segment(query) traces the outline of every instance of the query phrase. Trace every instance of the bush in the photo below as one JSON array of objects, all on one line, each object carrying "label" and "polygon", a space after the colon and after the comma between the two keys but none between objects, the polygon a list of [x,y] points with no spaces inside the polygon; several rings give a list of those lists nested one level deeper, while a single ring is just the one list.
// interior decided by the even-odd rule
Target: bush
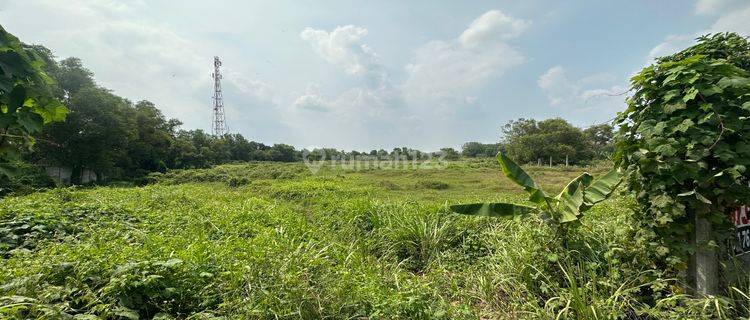
[{"label": "bush", "polygon": [[7,176],[3,174],[0,174],[0,197],[8,195],[22,195],[31,193],[42,189],[55,187],[55,183],[53,179],[49,177],[41,167],[23,163],[15,163],[14,174],[11,176]]},{"label": "bush", "polygon": [[421,181],[417,183],[417,187],[420,188],[436,190],[444,190],[450,188],[449,184],[441,181]]},{"label": "bush", "polygon": [[291,179],[302,176],[306,176],[310,174],[304,165],[296,163],[292,164],[266,162],[268,163],[249,163],[221,165],[206,169],[184,169],[170,170],[165,173],[151,173],[148,177],[148,183],[153,184],[171,184],[194,183],[217,182],[236,183],[232,186],[244,185],[256,180],[273,180],[277,179],[282,180]]}]

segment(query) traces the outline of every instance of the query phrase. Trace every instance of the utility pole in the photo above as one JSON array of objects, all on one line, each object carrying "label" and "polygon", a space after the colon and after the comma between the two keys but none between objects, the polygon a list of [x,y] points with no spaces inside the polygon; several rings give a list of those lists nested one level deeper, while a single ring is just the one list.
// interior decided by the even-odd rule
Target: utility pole
[{"label": "utility pole", "polygon": [[214,80],[213,110],[212,115],[212,134],[215,136],[222,136],[228,132],[228,127],[226,123],[223,101],[223,96],[220,81],[222,77],[220,71],[221,62],[218,56],[214,56],[214,72],[212,76]]}]

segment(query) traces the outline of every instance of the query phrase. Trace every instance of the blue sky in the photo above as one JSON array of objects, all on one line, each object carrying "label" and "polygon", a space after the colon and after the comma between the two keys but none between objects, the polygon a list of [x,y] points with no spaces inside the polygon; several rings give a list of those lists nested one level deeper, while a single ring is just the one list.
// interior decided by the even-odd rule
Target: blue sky
[{"label": "blue sky", "polygon": [[623,107],[629,77],[654,58],[689,46],[698,34],[728,30],[750,35],[750,1],[732,0],[668,1],[246,1],[228,1],[0,0],[0,24],[23,40],[48,46],[58,57],[79,56],[102,85],[131,100],[151,99],[169,116],[183,120],[185,128],[209,129],[212,86],[210,75],[214,54],[223,60],[225,102],[230,130],[264,143],[287,143],[300,147],[332,147],[363,150],[407,146],[430,150],[471,141],[493,142],[499,139],[501,125],[512,119],[563,117],[582,127],[609,120]]}]

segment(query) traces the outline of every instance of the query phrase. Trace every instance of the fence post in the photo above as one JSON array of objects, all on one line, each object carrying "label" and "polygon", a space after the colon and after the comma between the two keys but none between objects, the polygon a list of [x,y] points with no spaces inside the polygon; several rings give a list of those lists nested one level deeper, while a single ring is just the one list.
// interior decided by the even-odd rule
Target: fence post
[{"label": "fence post", "polygon": [[549,166],[552,167],[552,156],[550,156],[549,159]]},{"label": "fence post", "polygon": [[718,266],[718,259],[715,248],[708,243],[712,240],[712,229],[711,222],[704,218],[700,218],[696,215],[694,235],[696,249],[693,260],[695,264],[694,268],[690,268],[696,273],[693,276],[695,283],[695,289],[698,294],[703,295],[716,295],[718,292],[719,273]]}]

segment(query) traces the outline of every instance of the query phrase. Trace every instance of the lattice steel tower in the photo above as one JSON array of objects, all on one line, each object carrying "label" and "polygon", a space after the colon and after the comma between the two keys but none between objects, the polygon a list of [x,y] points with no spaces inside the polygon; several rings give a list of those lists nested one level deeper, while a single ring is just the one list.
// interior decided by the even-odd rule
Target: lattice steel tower
[{"label": "lattice steel tower", "polygon": [[220,71],[221,62],[218,56],[214,56],[214,72],[212,76],[214,80],[213,111],[212,116],[212,134],[216,136],[221,136],[228,133],[228,127],[226,123],[223,101],[223,96],[220,81],[222,77]]}]

